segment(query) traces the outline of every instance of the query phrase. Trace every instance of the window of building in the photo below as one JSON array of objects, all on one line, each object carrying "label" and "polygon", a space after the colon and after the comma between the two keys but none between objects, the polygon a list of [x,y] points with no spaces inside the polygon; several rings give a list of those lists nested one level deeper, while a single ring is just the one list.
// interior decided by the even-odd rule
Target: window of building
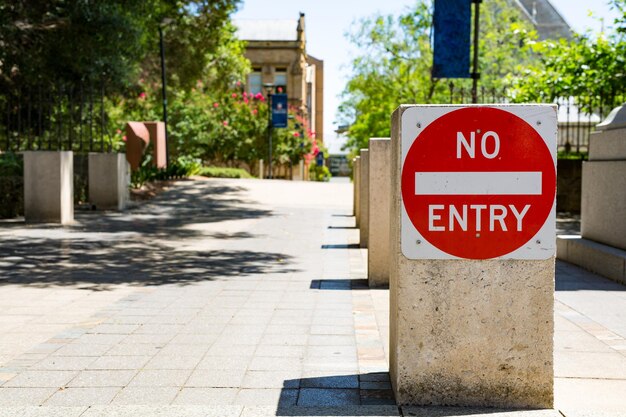
[{"label": "window of building", "polygon": [[253,71],[248,75],[249,92],[252,94],[263,93],[262,74],[260,68],[253,68]]},{"label": "window of building", "polygon": [[287,94],[287,73],[286,68],[276,68],[274,76],[275,93],[282,93]]}]

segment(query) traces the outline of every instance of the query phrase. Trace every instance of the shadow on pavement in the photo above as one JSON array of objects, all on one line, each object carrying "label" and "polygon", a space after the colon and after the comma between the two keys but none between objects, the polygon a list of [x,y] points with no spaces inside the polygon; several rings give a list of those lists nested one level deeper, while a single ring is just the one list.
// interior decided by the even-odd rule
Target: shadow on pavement
[{"label": "shadow on pavement", "polygon": [[321,246],[321,249],[359,249],[361,245],[357,244],[325,244]]},{"label": "shadow on pavement", "polygon": [[367,405],[390,406],[389,410],[396,413],[385,414],[381,409],[376,409],[376,416],[397,415],[397,409],[388,373],[383,372],[379,373],[357,374],[313,377],[289,380],[285,380],[275,416],[338,416],[371,415],[369,414],[355,414],[355,406]]},{"label": "shadow on pavement", "polygon": [[617,282],[613,281],[601,276],[584,270],[576,266],[557,259],[556,267],[555,282],[555,291],[577,291],[584,290],[607,291],[617,291],[619,292],[626,291],[626,286]]},{"label": "shadow on pavement", "polygon": [[312,280],[310,285],[310,289],[333,290],[369,290],[388,289],[388,286],[384,287],[383,286],[370,288],[367,279],[327,279],[323,280]]},{"label": "shadow on pavement", "polygon": [[264,273],[287,273],[295,271],[289,267],[290,257],[284,254],[252,250],[224,250],[219,243],[229,239],[247,240],[256,236],[246,231],[232,229],[233,220],[255,219],[272,215],[271,211],[259,209],[240,197],[244,188],[207,182],[185,182],[141,206],[123,213],[78,213],[76,219],[78,224],[68,227],[45,226],[35,227],[16,223],[0,224],[0,284],[21,284],[33,286],[69,285],[84,284],[83,289],[106,290],[110,285],[121,284],[141,285],[186,284],[200,281]]}]

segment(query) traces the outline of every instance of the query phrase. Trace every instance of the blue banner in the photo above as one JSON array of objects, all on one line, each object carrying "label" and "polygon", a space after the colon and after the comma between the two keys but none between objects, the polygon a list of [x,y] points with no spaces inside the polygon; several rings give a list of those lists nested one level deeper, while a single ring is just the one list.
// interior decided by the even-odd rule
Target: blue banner
[{"label": "blue banner", "polygon": [[434,45],[433,78],[470,78],[470,43],[471,21],[471,0],[435,0],[433,24],[434,28]]},{"label": "blue banner", "polygon": [[324,164],[324,153],[320,151],[316,156],[316,165],[321,166],[325,165]]},{"label": "blue banner", "polygon": [[272,119],[272,127],[277,128],[284,128],[288,126],[288,101],[287,94],[273,94],[271,97]]}]

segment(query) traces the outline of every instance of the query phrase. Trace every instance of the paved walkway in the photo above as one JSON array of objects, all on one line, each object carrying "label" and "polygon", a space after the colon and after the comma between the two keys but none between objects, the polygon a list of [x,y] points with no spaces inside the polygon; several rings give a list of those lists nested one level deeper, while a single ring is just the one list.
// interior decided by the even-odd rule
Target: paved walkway
[{"label": "paved walkway", "polygon": [[[180,416],[366,416],[494,414],[494,410],[399,408],[394,403],[387,372],[388,326],[388,290],[368,290],[365,280],[366,250],[358,249],[358,231],[351,216],[351,185],[347,183],[307,183],[249,180],[185,181],[153,201],[124,214],[78,213],[75,227],[28,227],[16,222],[0,222],[0,415],[51,416],[173,415]],[[626,289],[566,264],[559,264],[557,281],[556,336],[556,403],[566,416],[585,416],[585,409],[615,415],[626,410]],[[496,414],[500,415],[559,416],[552,410]]]}]

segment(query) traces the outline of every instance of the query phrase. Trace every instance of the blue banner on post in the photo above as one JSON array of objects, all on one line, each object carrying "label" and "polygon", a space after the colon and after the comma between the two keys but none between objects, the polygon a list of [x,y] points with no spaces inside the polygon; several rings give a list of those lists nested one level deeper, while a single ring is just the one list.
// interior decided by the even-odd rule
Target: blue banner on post
[{"label": "blue banner on post", "polygon": [[469,69],[470,61],[471,4],[471,0],[434,0],[434,17],[433,21],[434,31],[434,51],[433,78],[471,78]]},{"label": "blue banner on post", "polygon": [[277,128],[284,128],[288,126],[288,101],[287,94],[275,94],[271,96],[272,118],[272,127]]},{"label": "blue banner on post", "polygon": [[316,165],[321,166],[325,165],[324,164],[324,153],[320,151],[316,156]]}]

